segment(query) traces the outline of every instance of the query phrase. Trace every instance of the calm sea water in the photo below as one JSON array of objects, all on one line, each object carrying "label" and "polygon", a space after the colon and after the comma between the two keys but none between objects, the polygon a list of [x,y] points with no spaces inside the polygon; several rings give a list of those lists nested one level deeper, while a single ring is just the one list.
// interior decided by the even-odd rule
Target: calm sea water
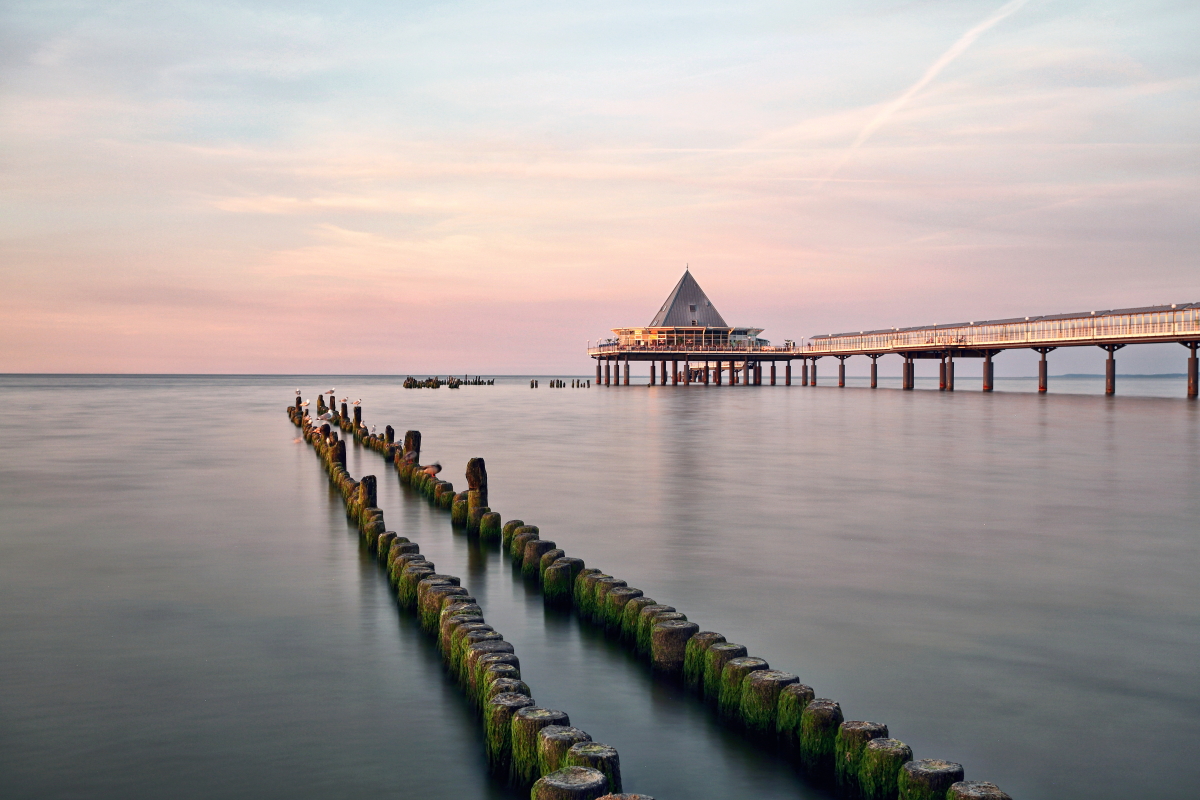
[{"label": "calm sea water", "polygon": [[[380,570],[364,556],[310,448],[298,443],[283,410],[298,385],[309,397],[330,386],[363,402],[366,423],[422,430],[424,461],[440,460],[457,485],[468,457],[487,458],[492,508],[541,526],[543,537],[626,581],[840,701],[847,717],[884,722],[920,756],[960,761],[970,778],[994,780],[1017,798],[1194,798],[1200,775],[1190,740],[1200,726],[1200,545],[1200,405],[1182,400],[1179,381],[1123,380],[1117,398],[1098,397],[1096,379],[1060,379],[1051,394],[777,388],[529,389],[526,381],[457,390],[402,390],[394,378],[5,376],[0,387],[10,418],[0,465],[0,795],[17,798],[240,797],[509,797],[485,776],[478,725],[425,638],[396,610]],[[566,616],[549,614],[493,551],[472,548],[441,514],[405,492],[376,454],[350,447],[350,472],[379,475],[385,520],[479,596],[489,621],[514,644],[536,699],[621,751],[627,789],[661,798],[820,797],[785,766],[719,727],[703,705],[649,679],[642,665]],[[998,381],[998,389],[1029,389],[1029,381]]]}]

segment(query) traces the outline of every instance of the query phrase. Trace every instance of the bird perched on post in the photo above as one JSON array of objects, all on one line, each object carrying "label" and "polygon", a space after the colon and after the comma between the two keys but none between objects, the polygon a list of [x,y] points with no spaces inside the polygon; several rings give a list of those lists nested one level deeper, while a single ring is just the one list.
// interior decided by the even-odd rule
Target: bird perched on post
[{"label": "bird perched on post", "polygon": [[431,477],[436,476],[442,469],[441,464],[436,461],[424,468],[423,472],[427,474]]},{"label": "bird perched on post", "polygon": [[357,406],[359,406],[361,403],[362,402],[360,398],[352,403],[352,405]]}]

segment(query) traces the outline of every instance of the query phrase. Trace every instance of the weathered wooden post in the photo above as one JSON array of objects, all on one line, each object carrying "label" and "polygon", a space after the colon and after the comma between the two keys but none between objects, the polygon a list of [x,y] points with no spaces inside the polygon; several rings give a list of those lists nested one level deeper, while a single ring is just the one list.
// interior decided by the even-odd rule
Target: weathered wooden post
[{"label": "weathered wooden post", "polygon": [[394,444],[394,429],[390,424],[385,427],[385,440],[387,444]]},{"label": "weathered wooden post", "polygon": [[718,708],[722,716],[729,718],[737,718],[740,709],[742,689],[742,683],[751,672],[770,669],[768,662],[762,658],[744,656],[731,659],[726,663],[720,677],[720,686],[718,698]]},{"label": "weathered wooden post", "polygon": [[467,529],[468,534],[479,534],[481,515],[487,512],[476,512],[480,509],[488,507],[487,473],[484,458],[476,458],[469,459],[466,470],[466,478],[468,486],[468,506]]},{"label": "weathered wooden post", "polygon": [[705,699],[715,704],[719,701],[721,686],[721,678],[725,665],[732,659],[747,656],[747,648],[743,645],[726,642],[712,643],[705,652],[705,661],[703,686]]},{"label": "weathered wooden post", "polygon": [[421,443],[421,435],[420,431],[410,430],[405,433],[403,445],[403,456],[414,463],[419,463],[420,459]]},{"label": "weathered wooden post", "polygon": [[951,785],[964,779],[964,771],[961,764],[935,759],[922,759],[905,763],[900,770],[897,783],[900,797],[904,800],[944,800]]},{"label": "weathered wooden post", "polygon": [[685,657],[687,641],[699,631],[699,627],[696,623],[684,620],[670,620],[657,623],[651,631],[651,660],[652,668],[656,673],[672,677],[678,677],[682,675]]},{"label": "weathered wooden post", "polygon": [[565,712],[533,706],[529,706],[517,710],[512,719],[512,757],[510,775],[512,785],[520,787],[528,787],[539,777],[538,762],[538,735],[541,730],[550,725],[570,727],[569,717]]},{"label": "weathered wooden post", "polygon": [[793,750],[798,747],[803,711],[816,695],[811,687],[803,684],[795,683],[784,687],[779,696],[776,714],[776,732],[782,742]]},{"label": "weathered wooden post", "polygon": [[843,796],[856,797],[860,796],[858,777],[864,751],[868,743],[873,740],[888,737],[888,728],[885,724],[866,721],[845,721],[840,725],[835,742],[835,781],[839,791]]},{"label": "weathered wooden post", "polygon": [[811,777],[822,783],[832,781],[834,777],[834,762],[837,732],[844,719],[840,706],[837,702],[827,699],[814,699],[807,706],[802,714],[799,742],[799,755],[801,764]]},{"label": "weathered wooden post", "polygon": [[353,409],[353,415],[354,427],[356,430],[360,427],[362,423],[361,412],[361,406],[355,405]]},{"label": "weathered wooden post", "polygon": [[551,725],[543,728],[539,731],[537,744],[539,773],[544,776],[556,771],[561,768],[563,759],[567,751],[574,745],[581,742],[592,742],[591,736],[580,729],[570,726]]},{"label": "weathered wooden post", "polygon": [[539,539],[526,541],[521,560],[521,572],[523,577],[531,580],[540,578],[542,556],[552,550],[557,549],[556,542]]},{"label": "weathered wooden post", "polygon": [[714,644],[726,642],[726,638],[722,634],[708,631],[700,631],[688,639],[684,657],[683,676],[684,682],[687,687],[696,691],[702,691],[704,675],[705,654],[709,647]]},{"label": "weathered wooden post", "polygon": [[492,697],[485,709],[485,748],[488,764],[495,773],[505,775],[509,772],[512,759],[512,719],[518,710],[535,705],[534,700],[526,695],[514,693],[503,693]]},{"label": "weathered wooden post", "polygon": [[596,800],[609,792],[608,782],[602,772],[585,767],[566,767],[543,776],[536,781],[531,790],[531,800]]},{"label": "weathered wooden post", "polygon": [[596,742],[589,741],[577,743],[569,748],[562,761],[564,766],[592,768],[605,775],[611,792],[617,794],[621,792],[622,786],[619,756],[616,749],[608,745]]},{"label": "weathered wooden post", "polygon": [[946,800],[1013,800],[1010,796],[993,783],[982,781],[961,781],[951,785],[946,794]]},{"label": "weathered wooden post", "polygon": [[860,759],[858,778],[858,787],[863,800],[896,800],[898,792],[898,777],[902,766],[912,760],[913,756],[911,748],[899,740],[888,738],[878,738],[867,742]]},{"label": "weathered wooden post", "polygon": [[739,711],[743,725],[751,732],[761,736],[775,735],[776,730],[778,701],[783,689],[790,684],[798,684],[798,676],[783,671],[767,669],[750,672],[742,681]]}]

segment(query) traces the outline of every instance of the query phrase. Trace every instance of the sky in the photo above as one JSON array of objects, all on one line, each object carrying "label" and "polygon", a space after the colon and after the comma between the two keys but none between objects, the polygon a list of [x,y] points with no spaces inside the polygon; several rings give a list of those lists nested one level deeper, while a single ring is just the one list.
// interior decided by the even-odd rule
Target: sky
[{"label": "sky", "polygon": [[[458,2],[9,2],[0,15],[0,372],[333,373],[589,373],[585,347],[616,327],[648,324],[687,264],[729,324],[760,326],[774,342],[836,331],[1200,301],[1200,3],[1048,0],[887,2]],[[1122,370],[1182,372],[1185,351],[1176,345],[1125,349]],[[1092,348],[1058,359],[1063,371],[1100,372],[1104,353]],[[1013,356],[996,368],[1030,375],[1031,360]]]}]

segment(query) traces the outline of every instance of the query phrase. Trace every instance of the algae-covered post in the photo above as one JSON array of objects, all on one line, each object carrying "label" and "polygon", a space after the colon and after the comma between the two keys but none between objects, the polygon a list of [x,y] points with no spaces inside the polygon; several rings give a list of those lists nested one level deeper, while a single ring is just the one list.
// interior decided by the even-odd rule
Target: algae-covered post
[{"label": "algae-covered post", "polygon": [[560,711],[532,706],[518,709],[512,718],[511,727],[512,756],[510,774],[511,781],[514,786],[529,786],[539,777],[538,760],[538,735],[541,729],[551,725],[569,727],[570,723],[568,715]]},{"label": "algae-covered post", "polygon": [[683,671],[687,641],[699,631],[699,626],[693,622],[682,620],[668,620],[656,624],[651,631],[651,661],[653,670],[658,674],[673,677],[681,676]]},{"label": "algae-covered post", "polygon": [[481,509],[488,509],[488,494],[486,466],[483,458],[473,458],[468,461],[466,469],[466,478],[468,487],[467,532],[478,535],[482,514],[487,512]]},{"label": "algae-covered post", "polygon": [[885,724],[866,721],[844,721],[839,728],[835,742],[835,778],[838,789],[842,794],[855,797],[859,796],[858,774],[865,748],[870,741],[888,737],[888,728]]},{"label": "algae-covered post", "polygon": [[584,767],[566,767],[539,778],[531,789],[531,800],[598,800],[609,791],[608,783],[602,772]]},{"label": "algae-covered post", "polygon": [[410,430],[405,433],[403,445],[403,456],[407,459],[419,464],[421,447],[421,435],[420,431]]},{"label": "algae-covered post", "polygon": [[961,764],[935,759],[923,759],[906,763],[902,766],[898,775],[899,796],[905,800],[944,800],[951,785],[963,781],[964,771]]}]

